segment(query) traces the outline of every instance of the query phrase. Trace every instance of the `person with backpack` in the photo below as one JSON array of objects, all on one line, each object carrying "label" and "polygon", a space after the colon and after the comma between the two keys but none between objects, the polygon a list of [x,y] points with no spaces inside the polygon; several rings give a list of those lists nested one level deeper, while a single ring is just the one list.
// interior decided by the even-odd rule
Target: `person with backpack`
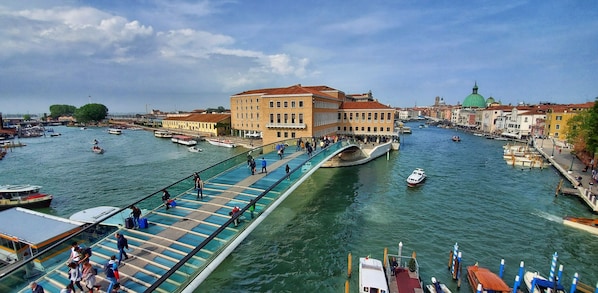
[{"label": "person with backpack", "polygon": [[77,263],[72,262],[68,264],[69,270],[68,272],[69,276],[70,284],[73,289],[75,284],[82,292],[83,288],[80,282],[82,279],[81,272]]},{"label": "person with backpack", "polygon": [[85,282],[85,286],[89,291],[89,293],[93,293],[94,289],[94,288],[99,290],[102,287],[98,284],[96,284],[96,278],[97,272],[96,268],[92,266],[91,262],[87,262],[83,264],[82,280]]},{"label": "person with backpack", "polygon": [[85,263],[89,262],[92,252],[91,247],[83,247],[79,246],[78,249],[80,255],[78,263],[81,270],[82,267],[80,266]]},{"label": "person with backpack", "polygon": [[118,232],[115,235],[117,242],[117,247],[119,251],[118,264],[119,267],[121,263],[124,254],[125,260],[129,258],[126,252],[125,253],[125,249],[129,249],[127,240],[124,236],[124,235]]},{"label": "person with backpack", "polygon": [[106,291],[107,292],[112,292],[114,287],[117,283],[117,276],[115,272],[117,272],[116,256],[112,255],[109,261],[104,264],[104,273],[106,277],[106,278],[110,283]]}]

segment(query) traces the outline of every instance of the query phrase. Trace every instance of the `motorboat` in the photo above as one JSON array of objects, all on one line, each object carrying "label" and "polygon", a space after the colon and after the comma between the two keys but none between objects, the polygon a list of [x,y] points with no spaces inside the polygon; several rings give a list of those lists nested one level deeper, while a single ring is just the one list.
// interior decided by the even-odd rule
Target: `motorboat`
[{"label": "motorboat", "polygon": [[419,168],[416,168],[407,179],[407,185],[410,187],[414,187],[420,184],[425,181],[427,176],[426,175],[423,169]]},{"label": "motorboat", "polygon": [[109,128],[108,132],[111,134],[120,135],[122,134],[122,130],[117,128]]},{"label": "motorboat", "polygon": [[92,148],[92,152],[96,153],[97,154],[102,154],[106,151],[104,149],[97,145],[94,145]]},{"label": "motorboat", "polygon": [[172,138],[173,136],[173,134],[171,132],[162,130],[155,130],[154,132],[154,136],[160,138]]},{"label": "motorboat", "polygon": [[227,147],[231,148],[236,147],[236,145],[233,141],[225,139],[207,139],[208,142],[213,145],[218,146]]},{"label": "motorboat", "polygon": [[202,149],[197,147],[198,146],[192,146],[188,148],[188,151],[191,152],[202,152]]},{"label": "motorboat", "polygon": [[359,259],[359,292],[373,292],[388,293],[389,291],[385,273],[384,268],[380,260],[367,257],[363,257]]},{"label": "motorboat", "polygon": [[452,141],[456,142],[460,142],[461,140],[462,139],[458,136],[452,136]]},{"label": "motorboat", "polygon": [[528,288],[528,292],[533,293],[546,293],[550,292],[555,293],[565,293],[565,289],[562,285],[557,282],[548,280],[537,272],[526,271],[523,278],[526,286]]},{"label": "motorboat", "polygon": [[513,292],[511,288],[496,274],[486,268],[481,267],[476,263],[475,265],[467,267],[467,277],[471,288],[473,293],[480,292],[486,293],[490,292],[495,293],[509,293]]},{"label": "motorboat", "polygon": [[40,193],[41,186],[29,185],[0,185],[0,210],[8,209],[13,207],[42,208],[49,207],[53,196],[48,194]]},{"label": "motorboat", "polygon": [[592,218],[574,217],[570,217],[568,216],[563,218],[563,224],[567,226],[568,226],[582,230],[598,235],[598,218]]},{"label": "motorboat", "polygon": [[192,138],[192,137],[184,135],[173,135],[171,139],[172,142],[188,146],[193,146],[197,144],[197,141]]},{"label": "motorboat", "polygon": [[443,283],[440,282],[434,277],[431,278],[431,283],[425,286],[427,287],[428,292],[433,293],[452,293],[450,289]]}]

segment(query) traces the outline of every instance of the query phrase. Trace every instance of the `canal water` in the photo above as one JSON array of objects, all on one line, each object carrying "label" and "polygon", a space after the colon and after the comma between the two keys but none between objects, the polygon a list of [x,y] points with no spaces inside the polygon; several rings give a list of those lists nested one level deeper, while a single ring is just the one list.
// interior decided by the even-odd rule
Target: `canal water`
[{"label": "canal water", "polygon": [[[598,238],[588,233],[563,226],[560,219],[565,215],[592,216],[588,208],[576,197],[553,195],[561,176],[552,168],[531,170],[511,167],[502,159],[502,146],[505,142],[490,140],[455,131],[433,127],[419,128],[412,123],[413,134],[402,136],[401,150],[361,166],[318,170],[286,199],[218,268],[195,292],[344,292],[348,252],[353,254],[354,274],[350,280],[351,292],[357,292],[357,259],[362,255],[381,259],[384,247],[395,250],[399,242],[403,241],[405,254],[416,251],[423,280],[428,281],[433,275],[455,291],[457,283],[451,282],[447,267],[449,252],[457,242],[463,254],[464,267],[476,263],[498,272],[501,258],[506,260],[505,279],[512,286],[520,262],[524,261],[526,269],[548,275],[553,252],[559,253],[559,263],[564,266],[563,282],[568,289],[575,271],[580,274],[580,280],[593,286],[598,280]],[[110,135],[105,128],[81,130],[77,128],[54,127],[62,136],[21,139],[28,145],[9,153],[0,163],[0,183],[42,184],[44,191],[55,194],[51,208],[42,211],[66,217],[79,210],[99,205],[126,205],[135,199],[156,191],[190,174],[241,152],[243,148],[232,149],[215,147],[205,142],[199,143],[204,152],[192,153],[166,139],[155,138],[152,133],[144,131],[126,131],[122,136]],[[408,189],[405,180],[414,168],[424,168],[429,178],[423,186]],[[107,152],[100,156],[91,152],[92,139],[98,139]],[[451,140],[452,135],[461,135],[462,141],[457,143]],[[464,279],[461,290],[471,291]]]}]

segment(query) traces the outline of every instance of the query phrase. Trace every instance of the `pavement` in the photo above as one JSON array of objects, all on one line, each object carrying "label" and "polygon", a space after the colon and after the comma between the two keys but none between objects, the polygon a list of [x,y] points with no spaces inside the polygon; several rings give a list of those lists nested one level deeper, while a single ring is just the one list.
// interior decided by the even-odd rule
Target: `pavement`
[{"label": "pavement", "polygon": [[571,185],[579,191],[579,197],[583,199],[594,212],[598,212],[598,206],[596,196],[598,193],[598,183],[592,179],[592,171],[591,167],[585,171],[587,163],[583,162],[572,153],[573,149],[568,145],[550,138],[544,139],[535,139],[535,147],[564,177],[570,181]]}]

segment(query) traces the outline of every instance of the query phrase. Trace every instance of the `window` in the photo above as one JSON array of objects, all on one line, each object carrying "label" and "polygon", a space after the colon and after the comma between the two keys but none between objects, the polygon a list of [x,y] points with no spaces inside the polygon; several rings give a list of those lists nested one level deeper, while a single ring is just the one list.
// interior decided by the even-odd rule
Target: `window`
[{"label": "window", "polygon": [[343,120],[347,120],[347,113],[343,113]]},{"label": "window", "polygon": [[291,101],[291,108],[295,108],[296,106],[296,105],[295,101]]},{"label": "window", "polygon": [[365,113],[364,112],[360,113],[362,114],[362,118],[360,119],[365,120]]},{"label": "window", "polygon": [[555,120],[559,121],[562,120],[562,116],[557,116],[556,115]]},{"label": "window", "polygon": [[288,123],[288,114],[285,113],[284,116],[284,122],[285,124]]},{"label": "window", "polygon": [[560,129],[560,125],[558,123],[556,126],[555,124],[555,129],[558,130]]},{"label": "window", "polygon": [[349,116],[349,120],[353,120],[353,113],[350,113]]},{"label": "window", "polygon": [[369,127],[367,127],[367,132],[370,132],[371,130],[371,128]]},{"label": "window", "polygon": [[388,116],[387,120],[391,120],[391,113],[388,113],[387,118]]},{"label": "window", "polygon": [[270,123],[274,123],[274,114],[270,114]]},{"label": "window", "polygon": [[[368,121],[371,121],[372,116],[371,118],[372,114],[371,116],[372,113],[368,113]],[[369,130],[368,129],[368,131],[369,131]]]},{"label": "window", "polygon": [[291,123],[294,124],[295,122],[295,115],[297,115],[293,113],[292,115],[291,113]]},{"label": "window", "polygon": [[338,113],[338,118],[336,119],[341,120],[341,113]]},{"label": "window", "polygon": [[277,137],[280,138],[281,137],[281,133],[279,130],[277,133]]},{"label": "window", "polygon": [[273,108],[274,107],[274,103],[275,102],[271,101],[269,103],[270,108]]},{"label": "window", "polygon": [[299,107],[302,108],[303,106],[303,101],[299,101]]},{"label": "window", "polygon": [[288,102],[286,101],[283,102],[284,108],[287,108],[288,106]]},{"label": "window", "polygon": [[277,118],[277,123],[281,123],[281,114],[276,114]]},{"label": "window", "polygon": [[377,132],[377,127],[374,127],[374,132]]},{"label": "window", "polygon": [[284,132],[284,138],[288,138],[288,132]]},{"label": "window", "polygon": [[299,123],[302,124],[303,124],[303,114],[299,114]]},{"label": "window", "polygon": [[281,105],[280,101],[277,101],[276,103],[276,107],[279,108],[281,107]]},{"label": "window", "polygon": [[378,120],[378,113],[374,113],[374,120]]},{"label": "window", "polygon": [[380,116],[380,117],[383,122],[384,118],[384,113],[381,113]]},{"label": "window", "polygon": [[297,137],[296,136],[295,132],[291,132],[291,137],[293,138]]}]

